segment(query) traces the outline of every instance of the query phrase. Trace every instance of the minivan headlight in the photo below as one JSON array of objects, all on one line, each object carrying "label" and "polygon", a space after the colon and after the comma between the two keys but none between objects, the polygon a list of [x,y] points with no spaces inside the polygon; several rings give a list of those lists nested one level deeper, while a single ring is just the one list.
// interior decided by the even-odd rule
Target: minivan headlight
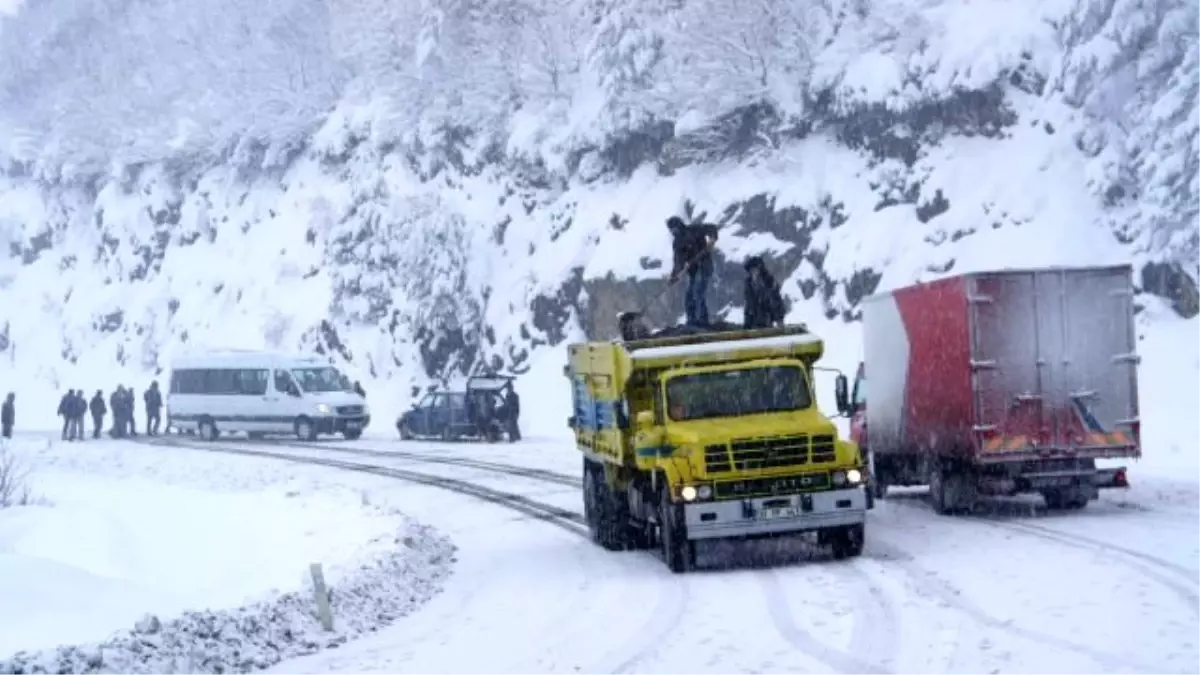
[{"label": "minivan headlight", "polygon": [[364,404],[362,407],[362,411],[363,415],[369,415],[370,413],[370,409],[368,405]]},{"label": "minivan headlight", "polygon": [[851,469],[846,472],[847,481],[852,484],[859,484],[862,480],[862,475],[860,471],[856,469]]},{"label": "minivan headlight", "polygon": [[318,403],[315,407],[316,412],[319,414],[329,414],[332,412],[332,408],[329,404],[323,403]]}]

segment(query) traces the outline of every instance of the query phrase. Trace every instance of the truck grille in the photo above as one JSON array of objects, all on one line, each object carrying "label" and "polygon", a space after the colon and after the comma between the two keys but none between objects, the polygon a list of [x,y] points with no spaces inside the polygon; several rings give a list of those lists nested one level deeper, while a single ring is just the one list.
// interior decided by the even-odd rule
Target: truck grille
[{"label": "truck grille", "polygon": [[834,437],[830,435],[813,436],[800,435],[796,436],[735,440],[729,444],[716,444],[705,446],[705,468],[707,473],[716,473],[776,468],[834,461],[835,457]]},{"label": "truck grille", "polygon": [[349,405],[345,406],[338,406],[336,409],[337,414],[347,416],[362,415],[364,410],[362,405]]},{"label": "truck grille", "polygon": [[743,480],[718,482],[713,486],[716,499],[732,499],[768,496],[818,490],[828,488],[830,481],[828,472],[821,472],[801,475],[759,478]]}]

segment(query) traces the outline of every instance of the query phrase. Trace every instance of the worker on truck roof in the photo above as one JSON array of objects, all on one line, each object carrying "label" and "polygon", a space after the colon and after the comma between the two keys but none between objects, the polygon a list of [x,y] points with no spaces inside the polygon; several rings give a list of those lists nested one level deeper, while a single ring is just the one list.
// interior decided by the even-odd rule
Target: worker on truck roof
[{"label": "worker on truck roof", "polygon": [[686,225],[680,217],[672,216],[665,221],[673,239],[674,264],[670,277],[670,283],[674,284],[685,270],[688,274],[688,284],[685,294],[685,308],[688,324],[695,326],[709,326],[709,321],[706,300],[707,287],[713,272],[712,250],[719,234],[716,226],[700,223]]},{"label": "worker on truck roof", "polygon": [[786,314],[783,298],[778,283],[767,269],[761,256],[751,256],[743,263],[747,274],[745,282],[744,301],[744,327],[748,329],[767,328],[777,325],[782,325]]}]

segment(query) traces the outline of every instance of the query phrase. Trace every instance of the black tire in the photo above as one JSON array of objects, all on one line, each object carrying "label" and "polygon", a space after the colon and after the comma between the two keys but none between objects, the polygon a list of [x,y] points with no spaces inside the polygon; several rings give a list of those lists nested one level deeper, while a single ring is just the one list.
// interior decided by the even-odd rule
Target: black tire
[{"label": "black tire", "polygon": [[262,432],[248,432],[247,436],[251,440],[256,441],[265,439],[266,434]]},{"label": "black tire", "polygon": [[840,559],[851,558],[861,556],[865,543],[865,526],[861,524],[839,527],[830,533],[829,537],[833,558]]},{"label": "black tire", "polygon": [[929,492],[931,505],[936,513],[943,515],[952,515],[969,512],[975,507],[976,497],[975,489],[972,477],[951,467],[937,466],[931,470],[929,481]]},{"label": "black tire", "polygon": [[616,551],[632,549],[631,528],[628,507],[620,495],[613,493],[605,478],[605,470],[603,466],[591,460],[585,459],[583,472],[585,508],[585,516],[591,538],[599,545],[608,550]]},{"label": "black tire", "polygon": [[361,438],[362,434],[362,430],[358,430],[354,431],[344,431],[343,436],[345,440],[352,441]]},{"label": "black tire", "polygon": [[302,441],[311,442],[317,440],[317,432],[316,427],[312,420],[306,416],[302,416],[297,418],[294,424],[294,431],[296,436]]},{"label": "black tire", "polygon": [[404,422],[399,422],[397,425],[399,436],[401,440],[413,440],[413,435],[412,433]]},{"label": "black tire", "polygon": [[665,485],[661,493],[659,508],[659,538],[665,564],[673,573],[684,573],[694,568],[695,562],[695,544],[687,539],[682,505],[671,503],[668,489]]},{"label": "black tire", "polygon": [[211,442],[218,440],[220,436],[220,432],[214,420],[205,416],[198,421],[196,432],[197,436],[203,440]]},{"label": "black tire", "polygon": [[1079,510],[1085,508],[1090,501],[1077,490],[1068,490],[1051,489],[1041,492],[1048,510]]}]

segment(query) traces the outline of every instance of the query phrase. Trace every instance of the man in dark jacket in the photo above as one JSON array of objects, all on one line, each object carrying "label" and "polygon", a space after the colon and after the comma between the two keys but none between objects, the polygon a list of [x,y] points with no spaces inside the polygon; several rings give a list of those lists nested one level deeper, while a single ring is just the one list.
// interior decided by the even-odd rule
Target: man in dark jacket
[{"label": "man in dark jacket", "polygon": [[88,407],[87,400],[83,394],[83,390],[79,389],[74,391],[71,404],[71,431],[70,435],[73,440],[85,441],[86,437],[84,430],[84,419],[86,416]]},{"label": "man in dark jacket", "polygon": [[60,400],[57,413],[63,420],[61,438],[63,441],[74,440],[67,438],[72,430],[73,396],[73,390],[68,390]]},{"label": "man in dark jacket", "polygon": [[717,228],[713,225],[701,224],[686,225],[679,217],[673,216],[667,220],[667,227],[671,231],[674,262],[670,278],[672,284],[677,282],[682,273],[686,271],[688,275],[688,284],[685,294],[685,308],[688,325],[707,326],[709,322],[706,301],[707,287],[713,272],[712,250],[718,236]]},{"label": "man in dark jacket", "polygon": [[124,391],[125,403],[125,419],[127,434],[132,437],[136,437],[135,411],[135,390],[131,387],[125,387]]},{"label": "man in dark jacket", "polygon": [[144,401],[146,409],[147,422],[146,427],[146,434],[152,436],[157,435],[161,422],[161,410],[163,403],[159,386],[157,381],[153,381],[150,387],[144,394]]},{"label": "man in dark jacket", "polygon": [[766,328],[783,323],[786,314],[783,299],[778,283],[767,269],[761,257],[753,256],[745,260],[744,267],[747,273],[744,294],[744,327],[748,329]]},{"label": "man in dark jacket", "polygon": [[0,437],[11,440],[13,428],[15,424],[15,394],[9,391],[0,409]]},{"label": "man in dark jacket", "polygon": [[110,408],[112,415],[112,423],[111,434],[113,438],[124,438],[126,429],[125,416],[125,392],[123,386],[118,385],[117,389],[110,395]]},{"label": "man in dark jacket", "polygon": [[504,402],[504,418],[508,437],[510,442],[514,442],[521,439],[519,427],[520,403],[520,399],[514,387],[510,385],[507,391]]},{"label": "man in dark jacket", "polygon": [[102,430],[104,418],[108,411],[103,394],[101,390],[97,390],[90,402],[89,407],[93,423],[93,439],[100,439]]}]

